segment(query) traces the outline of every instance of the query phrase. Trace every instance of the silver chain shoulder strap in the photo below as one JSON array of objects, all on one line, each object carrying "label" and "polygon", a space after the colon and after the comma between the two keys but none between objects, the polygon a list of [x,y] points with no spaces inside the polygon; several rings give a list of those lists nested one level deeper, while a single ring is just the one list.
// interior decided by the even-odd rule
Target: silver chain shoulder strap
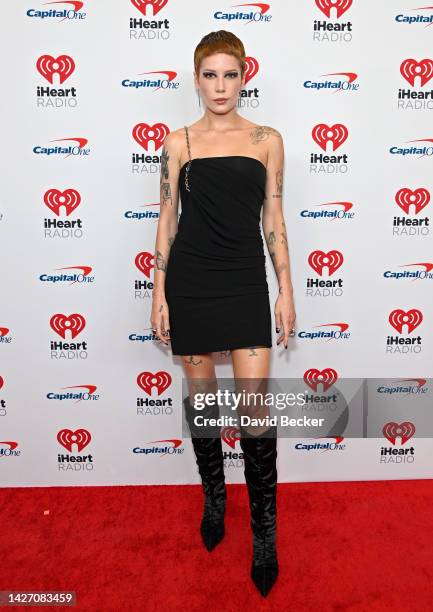
[{"label": "silver chain shoulder strap", "polygon": [[184,126],[186,135],[187,145],[188,150],[189,160],[186,167],[185,174],[185,186],[186,190],[190,191],[189,182],[189,172],[192,160],[191,157],[190,145],[189,140],[188,130],[187,126]]}]

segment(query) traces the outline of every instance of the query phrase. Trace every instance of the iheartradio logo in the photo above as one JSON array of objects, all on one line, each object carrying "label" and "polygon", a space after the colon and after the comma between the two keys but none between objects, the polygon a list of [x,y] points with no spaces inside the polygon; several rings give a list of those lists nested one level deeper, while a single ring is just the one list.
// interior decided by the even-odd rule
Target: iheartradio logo
[{"label": "iheartradio logo", "polygon": [[400,208],[408,215],[411,209],[411,207],[415,214],[419,214],[430,202],[430,194],[428,189],[422,187],[412,190],[406,187],[400,189],[395,196],[395,201]]},{"label": "iheartradio logo", "polygon": [[257,59],[251,56],[246,56],[245,59],[246,68],[245,69],[245,84],[247,84],[258,72],[259,68],[259,64]]},{"label": "iheartradio logo", "polygon": [[91,439],[91,435],[89,431],[81,428],[74,431],[67,429],[63,429],[58,432],[57,436],[57,440],[64,448],[70,452],[72,452],[72,445],[75,444],[77,448],[78,452],[80,452],[90,443]]},{"label": "iheartradio logo", "polygon": [[315,4],[324,15],[329,19],[331,18],[331,10],[334,9],[336,18],[340,18],[352,5],[352,0],[315,0]]},{"label": "iheartradio logo", "polygon": [[38,71],[49,83],[53,84],[53,78],[56,73],[58,75],[60,83],[61,84],[75,71],[75,63],[72,57],[65,55],[61,55],[56,58],[50,55],[42,55],[37,59],[36,66]]},{"label": "iheartradio logo", "polygon": [[396,309],[391,312],[389,316],[389,322],[392,326],[398,333],[402,334],[404,326],[408,327],[407,328],[407,333],[409,334],[417,328],[421,323],[423,319],[423,316],[420,310],[416,309],[412,309],[406,312],[401,309]]},{"label": "iheartradio logo", "polygon": [[323,271],[325,267],[328,269],[328,275],[331,276],[342,264],[344,259],[342,253],[336,250],[332,250],[326,253],[320,250],[316,250],[311,252],[308,258],[308,262],[310,266],[315,272],[321,276],[323,275]]},{"label": "iheartradio logo", "polygon": [[338,377],[337,371],[331,368],[326,368],[321,371],[315,368],[311,368],[305,372],[303,378],[304,381],[313,391],[318,392],[318,387],[320,383],[322,386],[323,392],[325,392],[337,381]]},{"label": "iheartradio logo", "polygon": [[8,329],[10,328],[2,327],[0,325],[0,341],[6,338],[10,330]]},{"label": "iheartradio logo", "polygon": [[168,0],[130,0],[132,5],[142,13],[146,18],[148,11],[151,16],[157,15],[164,7],[167,4]]},{"label": "iheartradio logo", "polygon": [[223,441],[235,451],[236,442],[240,439],[241,435],[239,428],[235,427],[224,427],[221,431],[220,435]]},{"label": "iheartradio logo", "polygon": [[153,373],[149,371],[144,371],[137,375],[137,384],[147,395],[152,396],[152,389],[156,387],[158,396],[165,392],[172,382],[172,377],[168,372],[164,371],[160,371]]},{"label": "iheartradio logo", "polygon": [[336,124],[329,126],[326,124],[318,124],[312,128],[312,136],[314,141],[326,152],[328,142],[330,142],[332,151],[336,150],[344,143],[348,136],[348,132],[347,127],[342,124]]},{"label": "iheartradio logo", "polygon": [[433,60],[429,59],[424,59],[419,62],[413,59],[405,59],[400,66],[400,72],[404,79],[413,87],[415,87],[415,80],[418,76],[420,85],[422,87],[433,77]]},{"label": "iheartradio logo", "polygon": [[415,425],[411,422],[406,421],[399,424],[395,422],[390,422],[386,423],[383,427],[382,432],[385,438],[394,445],[396,444],[396,438],[400,437],[401,441],[401,445],[405,444],[415,433]]},{"label": "iheartradio logo", "polygon": [[3,377],[0,376],[0,389],[2,389],[4,385],[4,381]]},{"label": "iheartradio logo", "polygon": [[145,123],[141,123],[134,126],[132,133],[134,140],[148,152],[148,145],[151,140],[154,144],[154,150],[156,151],[161,148],[166,137],[170,131],[167,125],[160,123],[156,123],[152,125]]},{"label": "iheartradio logo", "polygon": [[56,314],[51,317],[50,321],[50,325],[53,330],[64,339],[66,339],[66,333],[69,329],[71,335],[71,339],[73,339],[80,334],[86,325],[85,320],[83,316],[79,314],[72,314],[68,316],[61,314]]},{"label": "iheartradio logo", "polygon": [[135,264],[138,269],[146,276],[150,278],[151,271],[155,266],[154,261],[153,263],[154,257],[153,253],[148,252],[139,252],[135,258]]},{"label": "iheartradio logo", "polygon": [[70,188],[63,191],[52,188],[46,191],[43,197],[45,205],[57,216],[61,216],[60,212],[62,208],[68,217],[80,204],[81,200],[80,194],[77,190]]}]

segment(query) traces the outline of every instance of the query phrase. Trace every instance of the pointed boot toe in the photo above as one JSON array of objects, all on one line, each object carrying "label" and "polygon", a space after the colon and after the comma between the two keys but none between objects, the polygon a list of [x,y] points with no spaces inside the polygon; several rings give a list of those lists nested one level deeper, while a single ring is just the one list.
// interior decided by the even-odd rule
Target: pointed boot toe
[{"label": "pointed boot toe", "polygon": [[258,566],[253,565],[251,569],[251,577],[254,583],[259,591],[263,597],[266,597],[272,588],[278,576],[278,565]]},{"label": "pointed boot toe", "polygon": [[209,552],[213,550],[221,541],[225,534],[224,522],[216,525],[204,524],[202,523],[200,530],[202,538],[206,548]]}]

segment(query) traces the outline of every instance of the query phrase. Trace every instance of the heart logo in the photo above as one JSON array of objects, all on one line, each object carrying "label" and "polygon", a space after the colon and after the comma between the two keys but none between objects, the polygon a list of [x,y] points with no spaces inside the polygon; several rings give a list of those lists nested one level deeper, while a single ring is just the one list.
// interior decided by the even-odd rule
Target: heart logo
[{"label": "heart logo", "polygon": [[312,269],[316,271],[322,277],[324,267],[327,267],[329,275],[330,276],[341,266],[344,260],[343,256],[341,252],[336,250],[332,250],[327,253],[320,250],[316,250],[311,252],[308,258],[308,262]]},{"label": "heart logo", "polygon": [[248,56],[245,59],[246,68],[245,69],[245,84],[249,82],[257,73],[259,69],[259,65],[258,61],[254,57]]},{"label": "heart logo", "polygon": [[68,329],[71,333],[71,338],[73,339],[80,334],[86,325],[85,320],[83,316],[79,314],[72,314],[68,316],[59,313],[52,316],[50,320],[50,325],[53,330],[64,339],[66,338],[66,332]]},{"label": "heart logo", "polygon": [[72,74],[75,68],[75,63],[72,57],[65,55],[61,55],[56,58],[49,55],[44,55],[39,57],[36,63],[37,69],[42,76],[52,84],[53,84],[53,77],[56,72],[59,76],[61,84]]},{"label": "heart logo", "polygon": [[88,445],[91,440],[91,435],[89,431],[85,429],[78,429],[74,431],[67,429],[63,429],[58,432],[57,437],[58,442],[65,448],[70,452],[72,452],[72,445],[76,444],[79,453]]},{"label": "heart logo", "polygon": [[152,7],[152,15],[154,16],[167,4],[168,0],[131,0],[131,2],[135,8],[137,8],[142,14],[146,16],[146,10],[148,5]]},{"label": "heart logo", "polygon": [[154,259],[154,254],[147,252],[142,252],[137,254],[135,258],[135,264],[138,269],[150,279],[150,271],[156,266],[152,262]]},{"label": "heart logo", "polygon": [[422,88],[433,76],[433,60],[429,59],[424,59],[419,62],[413,59],[405,59],[400,66],[400,73],[413,88],[415,85],[415,78],[420,76],[420,84]]},{"label": "heart logo", "polygon": [[162,123],[157,123],[152,126],[145,123],[141,123],[134,126],[132,133],[134,140],[148,152],[148,143],[153,140],[155,152],[162,146],[165,139],[169,132],[169,127]]},{"label": "heart logo", "polygon": [[332,142],[332,150],[334,151],[339,148],[348,137],[348,129],[342,124],[334,124],[332,127],[325,124],[317,124],[312,131],[312,136],[315,142],[326,152],[328,142]]},{"label": "heart logo", "polygon": [[313,390],[317,392],[318,390],[318,385],[322,384],[323,388],[323,392],[325,392],[337,381],[338,377],[337,371],[331,368],[326,368],[320,371],[319,369],[311,368],[305,372],[303,378],[304,382]]},{"label": "heart logo", "polygon": [[415,214],[418,214],[423,208],[429,204],[430,200],[430,195],[429,191],[425,188],[419,188],[413,191],[407,188],[402,188],[396,193],[395,200],[398,206],[407,214],[409,214],[411,204],[415,207]]},{"label": "heart logo", "polygon": [[336,17],[338,18],[349,9],[352,4],[352,0],[316,0],[316,4],[319,9],[329,18],[331,17],[331,9],[334,8],[336,9]]},{"label": "heart logo", "polygon": [[415,425],[411,422],[403,422],[399,424],[395,422],[389,422],[384,425],[382,431],[383,435],[393,444],[395,445],[397,436],[401,438],[401,446],[414,435],[415,431]]},{"label": "heart logo", "polygon": [[160,395],[171,385],[172,379],[171,375],[165,371],[159,371],[155,373],[148,371],[142,371],[137,377],[137,383],[142,390],[150,396],[154,387],[158,390],[158,396]]},{"label": "heart logo", "polygon": [[60,216],[60,210],[63,205],[66,211],[66,216],[68,216],[81,204],[81,197],[78,191],[74,189],[65,189],[63,192],[57,189],[48,189],[44,195],[44,202],[47,207],[58,216]]},{"label": "heart logo", "polygon": [[235,427],[224,427],[221,432],[221,437],[224,442],[233,449],[235,449],[236,442],[240,439],[241,434],[239,428]]},{"label": "heart logo", "polygon": [[389,316],[389,322],[399,334],[403,333],[403,326],[406,325],[408,330],[409,334],[415,329],[419,326],[423,319],[423,316],[420,310],[416,309],[412,309],[406,312],[400,309],[396,309],[391,312]]}]

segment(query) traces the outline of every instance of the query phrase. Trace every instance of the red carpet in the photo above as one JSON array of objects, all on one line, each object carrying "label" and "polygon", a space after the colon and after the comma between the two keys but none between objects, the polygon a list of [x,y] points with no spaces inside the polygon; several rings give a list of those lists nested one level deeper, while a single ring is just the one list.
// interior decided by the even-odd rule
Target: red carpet
[{"label": "red carpet", "polygon": [[[228,508],[225,539],[209,554],[202,545],[198,531],[202,505],[202,495],[200,486],[151,486],[48,488],[9,488],[0,490],[2,561],[0,575],[0,590],[76,590],[77,606],[69,609],[92,612],[170,610],[243,612],[249,609],[292,611],[377,611],[407,609],[413,612],[431,610],[433,605],[433,531],[432,526],[433,488],[431,479],[406,481],[288,484],[278,486],[278,522],[280,577],[266,600],[259,595],[249,578],[251,543],[246,488],[241,485],[228,485]],[[27,610],[40,610],[40,607],[20,607]],[[54,610],[69,608],[43,608]]]}]

